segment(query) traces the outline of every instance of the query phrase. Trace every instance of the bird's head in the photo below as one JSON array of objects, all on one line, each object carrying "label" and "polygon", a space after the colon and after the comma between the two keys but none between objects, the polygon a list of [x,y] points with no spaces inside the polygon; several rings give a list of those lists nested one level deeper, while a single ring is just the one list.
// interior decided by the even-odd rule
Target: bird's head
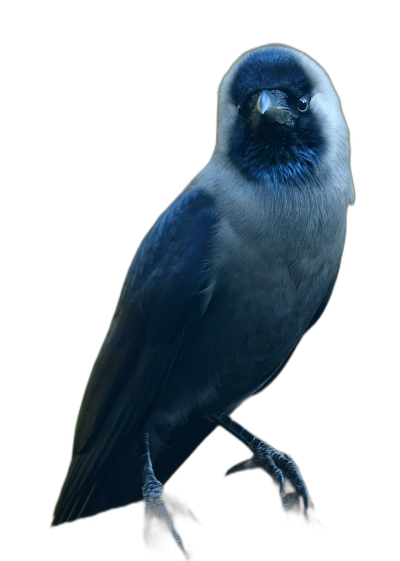
[{"label": "bird's head", "polygon": [[270,45],[246,53],[233,65],[222,81],[219,93],[218,128],[217,149],[222,151],[247,179],[277,183],[306,180],[315,175],[316,170],[325,168],[328,161],[349,159],[348,132],[337,95],[326,73],[316,62],[300,51],[281,45]]}]

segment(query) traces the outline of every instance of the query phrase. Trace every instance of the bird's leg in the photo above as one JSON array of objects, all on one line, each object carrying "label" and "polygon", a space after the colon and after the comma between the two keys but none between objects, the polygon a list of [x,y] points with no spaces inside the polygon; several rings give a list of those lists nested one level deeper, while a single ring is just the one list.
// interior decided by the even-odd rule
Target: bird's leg
[{"label": "bird's leg", "polygon": [[163,487],[162,483],[155,477],[150,455],[149,446],[149,440],[148,433],[143,433],[141,439],[141,459],[143,479],[143,488],[142,486],[143,497],[145,501],[146,516],[150,518],[153,514],[164,520],[167,524],[176,542],[184,554],[188,558],[181,539],[179,535],[174,528],[171,517],[166,508],[161,498]]},{"label": "bird's leg", "polygon": [[[305,511],[309,505],[308,493],[305,484],[295,463],[290,457],[283,453],[276,450],[250,433],[240,425],[225,414],[223,414],[216,418],[220,426],[221,426],[240,440],[253,452],[253,457],[234,466],[227,471],[226,475],[247,469],[260,467],[267,471],[279,485],[283,504],[287,509],[299,504],[298,503],[300,495],[303,499]],[[285,494],[283,489],[285,478],[290,481],[296,490],[296,494],[291,493]]]}]

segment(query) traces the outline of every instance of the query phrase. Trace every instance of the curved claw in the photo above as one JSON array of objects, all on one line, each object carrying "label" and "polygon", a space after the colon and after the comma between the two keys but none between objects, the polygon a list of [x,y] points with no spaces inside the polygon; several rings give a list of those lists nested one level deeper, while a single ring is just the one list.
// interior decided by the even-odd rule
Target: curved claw
[{"label": "curved claw", "polygon": [[[305,511],[306,512],[311,503],[309,497],[305,484],[296,465],[290,457],[283,453],[276,450],[250,433],[223,412],[217,419],[217,423],[219,424],[245,444],[254,454],[252,459],[240,463],[234,466],[227,471],[226,475],[249,468],[260,467],[273,477],[280,487],[280,493],[284,506],[300,502],[298,497],[302,497]],[[291,482],[295,489],[295,493],[284,493],[284,489],[285,477]]]},{"label": "curved claw", "polygon": [[225,477],[239,473],[260,469],[269,475],[274,481],[278,487],[283,509],[287,512],[297,512],[306,515],[309,509],[312,504],[305,484],[301,476],[299,469],[289,455],[279,452],[264,442],[258,442],[252,457],[245,460],[234,465],[225,472]]},{"label": "curved claw", "polygon": [[280,489],[280,493],[282,496],[283,492],[284,485],[285,479],[283,474],[280,469],[280,474],[277,474],[274,476],[279,485]]},{"label": "curved claw", "polygon": [[276,466],[274,462],[269,455],[261,454],[256,452],[253,458],[241,462],[233,466],[226,472],[225,476],[241,471],[248,469],[253,469],[259,467],[263,468],[269,474],[273,477],[278,484],[280,488],[280,492],[282,495],[285,479],[283,471]]},{"label": "curved claw", "polygon": [[308,500],[308,493],[305,485],[302,485],[301,491],[301,495],[303,500],[303,508],[304,512],[307,512],[308,510],[309,505]]},{"label": "curved claw", "polygon": [[301,477],[298,469],[294,461],[290,458],[284,454],[280,454],[275,460],[277,465],[284,469],[290,482],[293,484],[299,496],[303,497],[304,509],[307,510],[309,505],[309,499],[307,490],[304,482]]},{"label": "curved claw", "polygon": [[257,467],[252,458],[248,460],[244,461],[237,464],[233,466],[226,472],[225,476],[229,475],[236,472],[254,468]]},{"label": "curved claw", "polygon": [[[171,518],[161,498],[157,498],[154,502],[155,515],[164,520],[169,528],[171,533],[177,544],[187,559],[189,558],[187,553],[183,545],[182,540],[180,536],[175,529]],[[146,511],[148,516],[153,514],[149,512],[150,509]]]},{"label": "curved claw", "polygon": [[161,497],[163,486],[154,476],[148,476],[142,489],[146,507],[146,516],[150,518],[153,514],[162,519],[163,519],[169,528],[171,533],[177,544],[187,559],[190,559],[183,545],[182,539],[175,529],[171,517],[162,500]]}]

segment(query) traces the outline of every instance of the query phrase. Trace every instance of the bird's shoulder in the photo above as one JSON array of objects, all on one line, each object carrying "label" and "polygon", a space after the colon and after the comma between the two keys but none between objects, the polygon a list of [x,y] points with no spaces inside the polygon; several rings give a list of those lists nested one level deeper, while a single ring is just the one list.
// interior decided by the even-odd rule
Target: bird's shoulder
[{"label": "bird's shoulder", "polygon": [[184,190],[159,217],[141,243],[128,271],[123,293],[138,293],[145,285],[147,292],[161,280],[165,283],[170,279],[175,281],[184,277],[198,278],[205,262],[208,248],[212,234],[218,223],[218,214],[213,196],[207,191],[198,186]]}]

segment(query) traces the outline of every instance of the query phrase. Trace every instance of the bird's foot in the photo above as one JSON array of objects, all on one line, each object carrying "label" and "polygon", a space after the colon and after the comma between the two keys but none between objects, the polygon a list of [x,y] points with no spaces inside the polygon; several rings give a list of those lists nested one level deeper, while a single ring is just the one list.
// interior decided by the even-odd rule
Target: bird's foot
[{"label": "bird's foot", "polygon": [[161,498],[163,486],[154,476],[148,475],[142,488],[143,496],[146,507],[146,515],[149,519],[154,515],[166,522],[177,544],[184,554],[187,559],[189,558],[183,546],[182,540],[174,528],[172,520]]},{"label": "bird's foot", "polygon": [[[299,498],[302,496],[305,512],[309,505],[309,498],[306,486],[294,461],[286,454],[278,451],[273,448],[256,437],[250,447],[254,453],[253,457],[234,466],[227,471],[226,475],[247,469],[260,467],[270,474],[279,485],[283,506],[287,509],[295,508],[299,506]],[[284,493],[284,484],[286,479],[292,483],[296,493]]]}]

